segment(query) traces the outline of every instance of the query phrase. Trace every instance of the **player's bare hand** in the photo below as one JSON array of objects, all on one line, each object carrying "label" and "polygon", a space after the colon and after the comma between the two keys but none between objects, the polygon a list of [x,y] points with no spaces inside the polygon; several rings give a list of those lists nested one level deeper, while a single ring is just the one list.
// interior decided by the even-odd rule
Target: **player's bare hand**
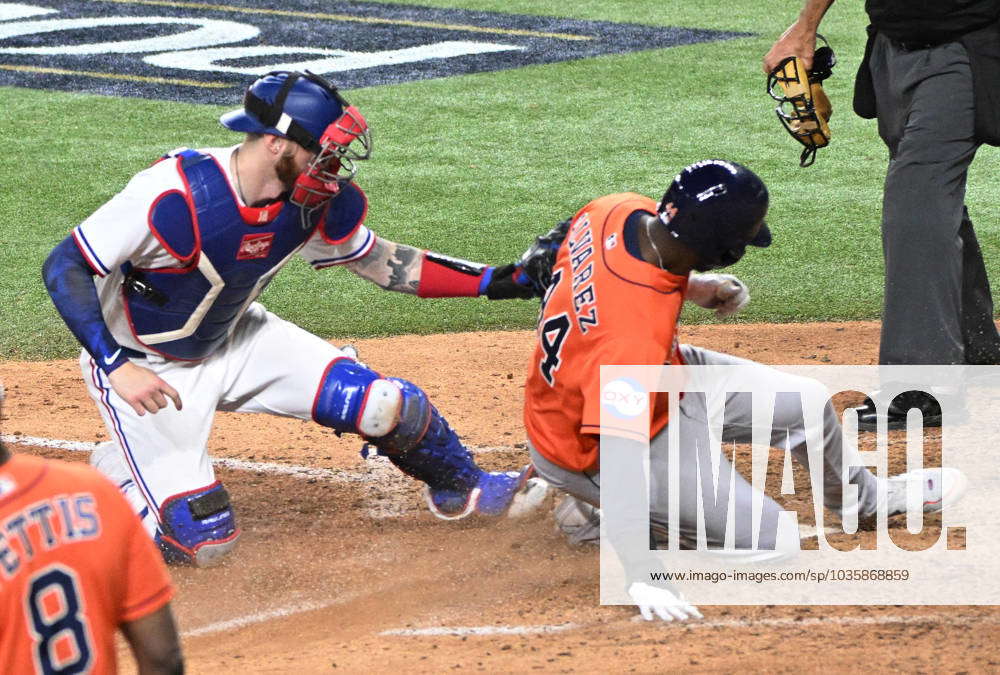
[{"label": "player's bare hand", "polygon": [[654,586],[641,582],[633,582],[627,592],[638,607],[644,620],[652,621],[655,616],[664,621],[669,622],[676,620],[683,621],[694,618],[700,619],[704,617],[696,607],[684,600],[683,596],[664,588]]},{"label": "player's bare hand", "polygon": [[108,377],[114,391],[133,408],[140,417],[147,411],[154,414],[160,410],[167,407],[167,398],[171,400],[177,410],[183,409],[179,393],[165,381],[148,368],[129,362],[112,371]]},{"label": "player's bare hand", "polygon": [[806,70],[811,70],[815,51],[816,33],[805,28],[796,22],[776,41],[764,57],[762,66],[765,74],[770,74],[785,57],[796,56],[800,57]]}]

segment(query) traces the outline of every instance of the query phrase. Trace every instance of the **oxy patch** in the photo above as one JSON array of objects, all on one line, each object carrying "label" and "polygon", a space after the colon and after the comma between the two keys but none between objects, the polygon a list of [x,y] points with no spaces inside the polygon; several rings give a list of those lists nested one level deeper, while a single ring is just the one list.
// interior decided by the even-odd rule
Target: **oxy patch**
[{"label": "oxy patch", "polygon": [[334,1],[318,4],[309,0],[224,0],[218,3],[183,0],[41,0],[30,3],[0,2],[0,84],[91,93],[209,103],[233,103],[251,78],[277,69],[307,69],[329,77],[345,89],[480,72],[746,36],[740,33],[396,5]]}]

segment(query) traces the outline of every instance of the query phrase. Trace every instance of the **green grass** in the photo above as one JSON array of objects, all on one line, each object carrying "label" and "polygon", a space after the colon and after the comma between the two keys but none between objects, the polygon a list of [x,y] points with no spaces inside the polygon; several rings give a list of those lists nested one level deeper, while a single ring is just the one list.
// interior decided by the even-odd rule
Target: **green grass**
[{"label": "green grass", "polygon": [[[364,112],[373,129],[375,153],[357,177],[370,198],[369,226],[386,238],[476,260],[504,263],[519,255],[532,238],[598,195],[629,189],[659,197],[678,168],[703,157],[729,157],[753,167],[768,183],[773,198],[769,221],[776,238],[772,248],[753,251],[732,270],[749,283],[754,299],[739,321],[877,319],[881,306],[882,272],[878,221],[886,154],[872,121],[859,120],[850,111],[852,79],[862,52],[864,16],[860,3],[835,3],[822,27],[841,59],[827,88],[835,105],[832,144],[808,170],[797,167],[799,148],[778,124],[760,72],[760,58],[795,15],[799,4],[769,0],[751,3],[656,1],[556,3],[521,0],[440,0],[415,4],[753,32],[757,37],[352,91],[349,98]],[[224,108],[2,88],[0,258],[5,280],[0,287],[0,357],[32,359],[71,355],[76,345],[48,301],[38,273],[46,254],[70,229],[123,186],[130,176],[163,152],[180,145],[199,147],[238,141],[215,121]],[[270,309],[320,335],[339,338],[437,331],[514,329],[532,327],[538,304],[525,301],[423,300],[382,291],[343,270],[314,271],[297,261],[282,272],[263,296]],[[994,280],[1000,278],[1000,240],[996,151],[984,147],[972,170],[968,202]],[[712,322],[713,314],[695,309],[685,314],[685,321]]]}]

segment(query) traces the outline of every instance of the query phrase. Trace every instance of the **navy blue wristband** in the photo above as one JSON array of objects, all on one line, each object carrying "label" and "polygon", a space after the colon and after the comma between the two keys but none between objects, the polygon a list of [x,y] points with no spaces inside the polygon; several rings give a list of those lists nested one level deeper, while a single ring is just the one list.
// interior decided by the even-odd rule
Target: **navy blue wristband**
[{"label": "navy blue wristband", "polygon": [[128,357],[125,353],[124,349],[120,348],[117,351],[109,355],[94,358],[98,366],[106,375],[110,375],[114,371],[129,361]]}]

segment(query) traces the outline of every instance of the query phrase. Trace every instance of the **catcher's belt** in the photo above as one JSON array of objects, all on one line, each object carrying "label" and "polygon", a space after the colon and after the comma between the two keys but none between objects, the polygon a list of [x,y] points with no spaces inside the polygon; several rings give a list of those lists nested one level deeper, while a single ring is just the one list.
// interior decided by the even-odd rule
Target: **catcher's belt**
[{"label": "catcher's belt", "polygon": [[[812,71],[806,70],[800,58],[794,55],[783,59],[768,76],[767,91],[779,104],[774,110],[788,133],[805,147],[800,156],[800,166],[809,166],[814,162],[817,150],[829,144],[831,134],[828,122],[832,114],[832,107],[829,99],[823,89],[822,82],[830,76],[836,61],[833,51],[827,44],[815,51]],[[817,36],[825,42],[825,38]]]}]

